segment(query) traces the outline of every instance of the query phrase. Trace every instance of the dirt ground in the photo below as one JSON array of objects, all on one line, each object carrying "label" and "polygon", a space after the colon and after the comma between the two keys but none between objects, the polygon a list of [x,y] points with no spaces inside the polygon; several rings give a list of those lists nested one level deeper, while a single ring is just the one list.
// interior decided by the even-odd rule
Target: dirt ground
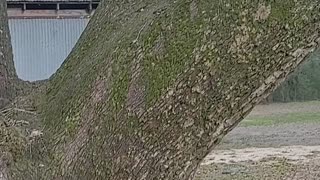
[{"label": "dirt ground", "polygon": [[[208,155],[201,165],[195,177],[195,180],[274,180],[320,180],[320,121],[306,122],[302,119],[293,123],[276,124],[253,126],[239,126],[226,136],[218,148]],[[304,114],[309,113],[320,114],[320,102],[316,102],[261,105],[255,108],[248,118],[255,119],[278,116],[280,118],[287,115],[300,113]],[[301,118],[301,116],[296,117]]]}]

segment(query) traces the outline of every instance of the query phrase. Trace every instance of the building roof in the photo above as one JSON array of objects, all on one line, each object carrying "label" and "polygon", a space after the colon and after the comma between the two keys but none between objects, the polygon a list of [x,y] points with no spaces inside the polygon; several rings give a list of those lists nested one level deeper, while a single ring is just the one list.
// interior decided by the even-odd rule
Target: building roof
[{"label": "building roof", "polygon": [[101,0],[7,0],[7,2],[98,2]]},{"label": "building roof", "polygon": [[82,18],[86,17],[91,16],[98,5],[100,0],[7,0],[8,8],[8,14],[9,18]]}]

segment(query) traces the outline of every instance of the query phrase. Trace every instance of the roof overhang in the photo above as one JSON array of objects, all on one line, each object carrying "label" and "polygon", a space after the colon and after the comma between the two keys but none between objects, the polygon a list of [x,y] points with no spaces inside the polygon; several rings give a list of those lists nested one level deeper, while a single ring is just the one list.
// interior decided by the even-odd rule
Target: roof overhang
[{"label": "roof overhang", "polygon": [[7,0],[8,8],[8,14],[9,18],[88,18],[93,14],[99,3],[99,1],[95,0],[45,0],[47,1],[39,0],[23,0],[25,1],[17,0]]}]

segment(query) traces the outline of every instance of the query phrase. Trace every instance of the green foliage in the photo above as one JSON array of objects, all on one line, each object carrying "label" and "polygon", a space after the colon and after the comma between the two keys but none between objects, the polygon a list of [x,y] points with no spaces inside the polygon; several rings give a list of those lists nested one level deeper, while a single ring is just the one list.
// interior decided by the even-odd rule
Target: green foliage
[{"label": "green foliage", "polygon": [[318,49],[311,57],[299,68],[273,93],[273,101],[278,102],[304,101],[319,100],[320,98],[320,52]]}]

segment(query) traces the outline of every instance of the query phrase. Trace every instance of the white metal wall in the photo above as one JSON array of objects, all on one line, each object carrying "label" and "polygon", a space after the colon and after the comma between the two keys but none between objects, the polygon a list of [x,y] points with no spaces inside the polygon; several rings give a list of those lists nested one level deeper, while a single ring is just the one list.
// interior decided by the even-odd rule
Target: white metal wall
[{"label": "white metal wall", "polygon": [[88,22],[88,19],[10,19],[9,24],[11,35],[13,48],[14,60],[18,75],[22,79],[32,81],[45,79],[50,77],[60,66],[70,52],[86,26]]}]

